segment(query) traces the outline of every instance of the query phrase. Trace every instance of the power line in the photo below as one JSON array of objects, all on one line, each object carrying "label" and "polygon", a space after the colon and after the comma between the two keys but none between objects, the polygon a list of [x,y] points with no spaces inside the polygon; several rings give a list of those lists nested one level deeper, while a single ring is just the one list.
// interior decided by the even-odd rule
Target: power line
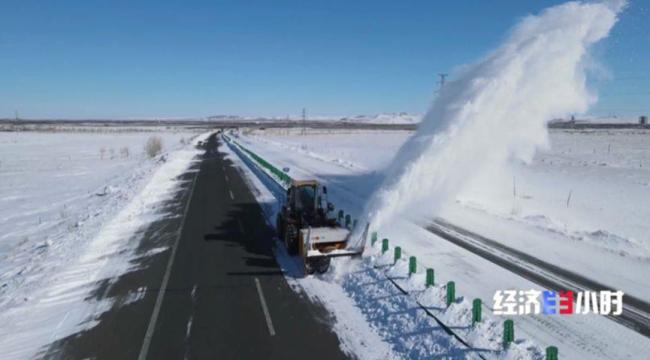
[{"label": "power line", "polygon": [[445,73],[440,73],[438,74],[439,78],[439,82],[438,80],[439,87],[438,91],[440,91],[443,87],[445,85],[446,77],[449,75]]}]

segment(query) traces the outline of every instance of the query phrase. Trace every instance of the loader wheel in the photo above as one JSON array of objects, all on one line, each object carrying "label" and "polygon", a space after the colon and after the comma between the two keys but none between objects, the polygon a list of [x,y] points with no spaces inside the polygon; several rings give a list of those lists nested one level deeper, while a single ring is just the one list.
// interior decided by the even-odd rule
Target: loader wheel
[{"label": "loader wheel", "polygon": [[324,257],[326,258],[319,259],[316,264],[316,270],[321,274],[326,273],[328,270],[330,265],[331,259],[332,258]]},{"label": "loader wheel", "polygon": [[282,219],[280,215],[279,214],[276,218],[276,230],[280,239],[283,239],[284,235],[282,223]]},{"label": "loader wheel", "polygon": [[294,225],[287,225],[284,232],[284,239],[286,248],[289,255],[295,255],[298,253],[297,238],[298,236],[296,228]]}]

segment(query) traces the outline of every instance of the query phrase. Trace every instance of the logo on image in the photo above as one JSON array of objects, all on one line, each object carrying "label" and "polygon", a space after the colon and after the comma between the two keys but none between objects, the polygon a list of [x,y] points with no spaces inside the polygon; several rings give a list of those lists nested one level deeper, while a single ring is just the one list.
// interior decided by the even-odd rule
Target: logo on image
[{"label": "logo on image", "polygon": [[558,291],[530,289],[532,290],[497,290],[493,297],[493,314],[498,315],[522,315],[537,314],[552,315],[559,314],[563,315],[574,314],[584,315],[588,314],[611,315],[617,316],[621,314],[623,309],[623,299],[624,293],[620,291],[588,291],[574,292],[570,290],[562,290]]}]

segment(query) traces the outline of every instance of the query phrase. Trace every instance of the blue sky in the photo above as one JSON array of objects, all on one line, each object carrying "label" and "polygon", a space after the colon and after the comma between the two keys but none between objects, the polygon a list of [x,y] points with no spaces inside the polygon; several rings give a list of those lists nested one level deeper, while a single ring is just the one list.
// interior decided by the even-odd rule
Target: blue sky
[{"label": "blue sky", "polygon": [[[298,114],[304,106],[310,114],[345,115],[403,111],[417,113],[425,111],[436,87],[436,74],[474,60],[498,44],[510,27],[520,18],[562,1],[386,1],[380,0],[276,1],[138,1],[106,0],[65,1],[3,0],[0,7],[0,117],[13,117],[16,109],[23,118],[54,118],[194,117],[218,114],[275,115]],[[598,58],[615,76],[614,80],[598,83],[602,99],[593,112],[604,114],[636,115],[650,112],[650,25],[648,21],[648,0],[632,2],[607,42],[597,49]]]}]

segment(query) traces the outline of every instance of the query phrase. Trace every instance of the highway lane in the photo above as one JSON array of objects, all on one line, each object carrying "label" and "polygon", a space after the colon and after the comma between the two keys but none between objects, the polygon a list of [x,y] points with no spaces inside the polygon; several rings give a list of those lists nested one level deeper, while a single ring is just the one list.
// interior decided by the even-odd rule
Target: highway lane
[{"label": "highway lane", "polygon": [[159,256],[143,260],[144,267],[97,289],[97,297],[118,299],[138,289],[147,288],[146,294],[142,300],[121,306],[119,301],[99,319],[97,326],[53,344],[45,355],[49,358],[192,359],[216,358],[221,359],[343,359],[349,357],[341,351],[337,336],[331,329],[331,320],[322,306],[313,303],[290,288],[274,258],[272,249],[274,232],[266,223],[259,206],[238,171],[216,151],[218,141],[214,136],[209,139],[206,150],[195,177],[191,174],[186,175],[187,187],[168,208],[180,215],[152,225],[142,241],[149,248],[160,245],[161,239],[172,248]]},{"label": "highway lane", "polygon": [[[549,263],[528,254],[509,247],[441,219],[437,219],[425,228],[432,233],[475,254],[480,256],[487,260],[546,288],[556,290],[571,290],[575,293],[579,291],[615,291],[615,290],[583,275],[572,272],[558,266]],[[623,302],[623,313],[619,316],[607,315],[608,318],[621,324],[645,336],[650,338],[650,304],[638,298],[625,294]]]}]

